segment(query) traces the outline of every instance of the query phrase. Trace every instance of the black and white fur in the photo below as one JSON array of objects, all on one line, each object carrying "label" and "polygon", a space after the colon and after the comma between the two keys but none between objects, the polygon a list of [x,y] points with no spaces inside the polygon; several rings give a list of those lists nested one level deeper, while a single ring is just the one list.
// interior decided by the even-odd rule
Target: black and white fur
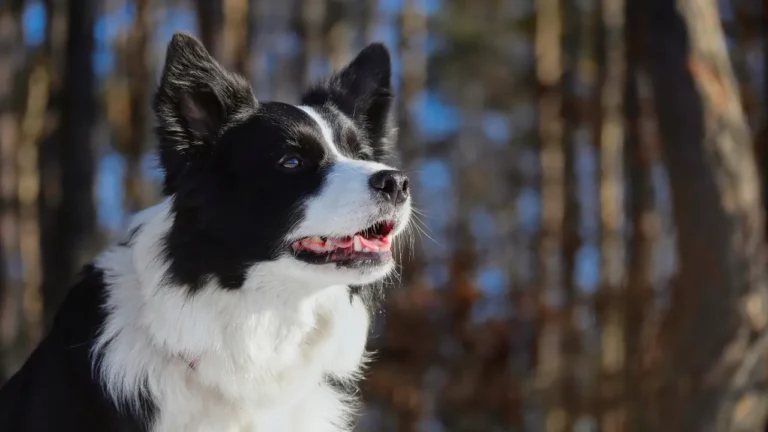
[{"label": "black and white fur", "polygon": [[[257,101],[245,80],[222,69],[193,36],[176,34],[169,45],[164,72],[155,99],[160,160],[164,173],[165,201],[134,216],[122,240],[101,254],[83,271],[58,314],[52,330],[23,367],[0,391],[0,431],[43,431],[182,431],[325,432],[350,430],[354,397],[342,390],[361,376],[370,314],[354,287],[375,283],[394,271],[391,257],[325,263],[302,260],[290,249],[294,241],[309,236],[347,236],[385,218],[394,222],[395,236],[409,223],[410,203],[405,177],[391,168],[390,57],[384,45],[371,44],[346,68],[306,93],[300,106]],[[381,172],[394,173],[401,195],[392,201],[371,186],[371,177]],[[294,159],[301,161],[300,170],[293,169]]]}]

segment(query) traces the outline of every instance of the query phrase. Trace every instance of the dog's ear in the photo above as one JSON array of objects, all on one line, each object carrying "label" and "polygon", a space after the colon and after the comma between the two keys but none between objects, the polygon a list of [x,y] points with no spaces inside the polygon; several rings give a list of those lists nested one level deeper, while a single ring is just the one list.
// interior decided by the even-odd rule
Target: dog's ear
[{"label": "dog's ear", "polygon": [[382,43],[373,43],[364,48],[350,64],[333,75],[326,81],[306,92],[302,98],[302,103],[308,105],[322,105],[330,102],[355,121],[364,132],[375,151],[377,160],[390,153],[390,136],[394,131],[391,119],[391,110],[393,98],[391,83],[391,58],[388,50]]},{"label": "dog's ear", "polygon": [[255,109],[257,104],[250,86],[245,79],[224,70],[210,55],[199,40],[186,33],[176,33],[169,44],[160,84],[154,99],[154,111],[156,115],[160,162],[165,173],[165,194],[174,193],[183,174],[189,171],[190,166],[205,159],[213,153],[220,132],[234,116]]}]

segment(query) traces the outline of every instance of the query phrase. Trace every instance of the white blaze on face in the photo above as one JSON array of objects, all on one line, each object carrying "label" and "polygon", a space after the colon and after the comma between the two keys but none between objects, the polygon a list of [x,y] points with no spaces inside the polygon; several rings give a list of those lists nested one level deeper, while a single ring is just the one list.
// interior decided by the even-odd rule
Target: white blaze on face
[{"label": "white blaze on face", "polygon": [[[333,162],[320,193],[307,202],[303,219],[291,235],[295,237],[316,236],[346,236],[366,228],[386,216],[391,217],[396,215],[382,215],[378,200],[370,189],[369,178],[376,172],[395,169],[387,165],[376,162],[356,160],[342,155],[335,144],[331,127],[314,108],[302,106],[300,108],[316,121],[320,128]],[[403,205],[402,214],[409,214],[410,203]]]}]

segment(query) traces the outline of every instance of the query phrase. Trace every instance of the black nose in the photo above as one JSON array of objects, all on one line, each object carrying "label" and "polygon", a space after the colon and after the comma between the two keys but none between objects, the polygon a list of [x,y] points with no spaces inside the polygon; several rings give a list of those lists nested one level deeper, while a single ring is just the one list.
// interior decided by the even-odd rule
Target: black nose
[{"label": "black nose", "polygon": [[376,173],[371,176],[369,182],[372,189],[388,200],[399,204],[405,202],[409,195],[409,181],[406,175],[399,171],[393,170],[384,170]]}]

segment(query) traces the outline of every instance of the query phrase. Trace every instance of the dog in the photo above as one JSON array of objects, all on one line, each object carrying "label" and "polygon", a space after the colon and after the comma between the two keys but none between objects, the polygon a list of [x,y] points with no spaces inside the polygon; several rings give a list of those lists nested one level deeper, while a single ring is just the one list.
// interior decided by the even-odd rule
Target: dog
[{"label": "dog", "polygon": [[176,33],[169,44],[162,76],[153,101],[164,197],[160,204],[135,214],[121,239],[83,269],[55,318],[51,331],[0,393],[0,430],[10,432],[92,431],[335,432],[352,430],[356,403],[355,388],[365,362],[370,313],[364,287],[378,284],[395,270],[391,244],[409,225],[411,210],[409,179],[394,167],[391,61],[387,48],[378,42],[365,47],[347,66],[305,92],[299,105],[257,101],[247,80],[225,70],[192,35]]}]

